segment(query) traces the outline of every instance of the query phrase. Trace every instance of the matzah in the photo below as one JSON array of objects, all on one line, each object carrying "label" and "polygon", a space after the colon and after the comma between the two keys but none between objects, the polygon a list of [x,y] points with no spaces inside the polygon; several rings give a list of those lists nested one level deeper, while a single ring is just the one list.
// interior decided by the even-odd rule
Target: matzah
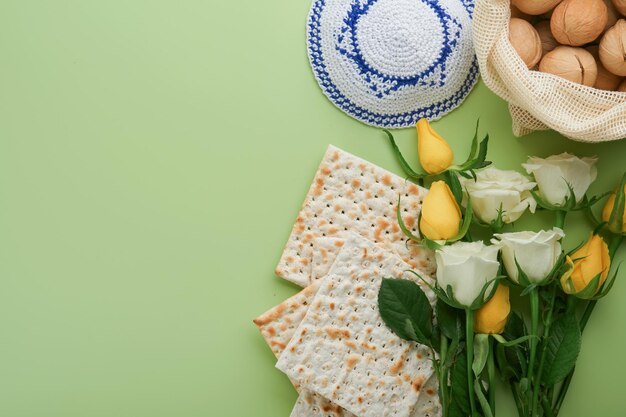
[{"label": "matzah", "polygon": [[345,239],[339,238],[334,238],[323,237],[315,239],[311,261],[310,282],[313,283],[325,277],[330,269],[337,255],[341,250],[345,242]]},{"label": "matzah", "polygon": [[[334,404],[327,399],[309,390],[302,390],[292,411],[289,417],[354,417],[355,415]],[[434,373],[426,382],[418,398],[418,401],[411,417],[441,417],[441,412],[437,391],[438,389],[438,379]]]},{"label": "matzah", "polygon": [[413,275],[406,272],[410,267],[397,256],[385,251],[372,242],[357,236],[350,236],[337,257],[327,277],[320,281],[320,286],[300,326],[280,357],[276,366],[302,387],[317,393],[359,417],[410,417],[416,409],[419,396],[426,382],[433,372],[429,349],[424,346],[402,340],[390,331],[383,322],[378,311],[377,299],[382,277],[390,277],[414,279]]},{"label": "matzah", "polygon": [[295,295],[289,298],[252,321],[258,327],[264,338],[274,354],[278,358],[294,335],[296,329],[302,321],[308,309],[309,304],[313,298],[318,287],[318,282],[307,287]]},{"label": "matzah", "polygon": [[[274,355],[278,358],[292,338],[305,315],[319,286],[318,281],[258,317],[254,321]],[[290,417],[353,417],[353,414],[334,404],[329,400],[318,394],[309,390],[300,388],[294,383],[300,394]],[[439,400],[437,395],[438,381],[434,373],[427,381],[418,398],[418,402],[412,417],[436,417],[440,416]],[[327,247],[334,251],[336,239],[332,238],[321,238],[326,239],[320,247]],[[327,273],[327,267],[322,265],[320,272],[325,268]],[[319,254],[320,258],[328,255]]]},{"label": "matzah", "polygon": [[354,232],[396,254],[414,268],[418,268],[428,276],[432,276],[435,266],[432,252],[414,243],[406,244],[406,238],[397,223],[396,212],[398,197],[402,196],[402,212],[404,223],[417,234],[417,218],[426,190],[386,170],[330,145],[319,167],[288,240],[276,270],[277,275],[303,287],[307,286],[311,281],[311,265],[317,238],[345,238],[348,232]]}]

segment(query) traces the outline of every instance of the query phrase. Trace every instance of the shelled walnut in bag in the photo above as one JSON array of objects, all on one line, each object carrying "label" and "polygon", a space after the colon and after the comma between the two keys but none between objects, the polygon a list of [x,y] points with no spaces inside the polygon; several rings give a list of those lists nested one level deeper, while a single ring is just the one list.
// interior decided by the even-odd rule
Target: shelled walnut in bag
[{"label": "shelled walnut in bag", "polygon": [[574,82],[604,90],[621,91],[626,90],[626,83],[623,79],[626,75],[626,21],[624,17],[626,10],[626,0],[511,0],[512,16],[509,27],[509,41],[529,68],[557,75]]}]

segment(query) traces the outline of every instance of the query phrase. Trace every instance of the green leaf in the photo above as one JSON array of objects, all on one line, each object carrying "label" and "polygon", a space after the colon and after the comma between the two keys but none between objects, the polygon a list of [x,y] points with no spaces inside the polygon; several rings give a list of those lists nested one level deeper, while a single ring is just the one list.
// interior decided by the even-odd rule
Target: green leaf
[{"label": "green leaf", "polygon": [[487,361],[489,353],[489,335],[485,334],[476,334],[474,337],[474,360],[472,365],[472,369],[474,373],[477,377],[481,374]]},{"label": "green leaf", "polygon": [[437,285],[433,285],[416,272],[412,270],[406,270],[405,272],[411,273],[416,276],[429,288],[437,295],[438,299],[443,301],[453,308],[463,309],[464,307],[457,303],[447,295],[445,291]]},{"label": "green leaf", "polygon": [[542,381],[546,385],[551,386],[564,379],[571,371],[574,367],[581,347],[581,334],[577,318],[575,314],[568,314],[555,321],[548,336]]},{"label": "green leaf", "polygon": [[530,381],[526,378],[522,378],[519,383],[519,391],[522,397],[525,397],[528,393],[529,395],[530,385]]},{"label": "green leaf", "polygon": [[486,161],[487,150],[488,150],[489,135],[485,135],[484,139],[480,143],[478,147],[478,155],[477,152],[477,134],[478,124],[477,122],[476,131],[474,137],[472,141],[472,145],[470,153],[467,160],[462,164],[452,168],[461,171],[470,171],[476,169],[480,169],[485,167],[491,164],[491,161]]},{"label": "green leaf", "polygon": [[[600,229],[608,224],[608,222],[601,222],[596,216],[593,211],[591,207],[587,207],[584,211],[587,217],[593,225],[595,227]],[[594,234],[598,234],[599,230],[595,231],[594,230]]]},{"label": "green leaf", "polygon": [[408,280],[383,278],[378,297],[379,311],[384,322],[392,331],[405,340],[413,340],[431,347],[432,325],[432,308],[427,297],[422,290],[415,282]]},{"label": "green leaf", "polygon": [[450,375],[450,392],[449,417],[467,417],[470,412],[469,396],[470,394],[467,377],[467,357],[464,347],[462,343],[457,351],[454,363]]},{"label": "green leaf", "polygon": [[455,171],[447,171],[445,176],[452,192],[458,204],[460,205],[463,199],[463,193],[461,185],[459,180]]},{"label": "green leaf", "polygon": [[597,294],[600,289],[600,281],[602,273],[598,273],[580,292],[576,292],[574,283],[570,276],[566,281],[567,285],[563,288],[566,293],[573,295],[578,298],[583,299],[591,299]]},{"label": "green leaf", "polygon": [[477,119],[474,136],[473,135],[470,152],[466,161],[464,164],[470,163],[476,157],[476,153],[478,149],[478,132],[480,120],[481,119]]},{"label": "green leaf", "polygon": [[473,216],[473,211],[470,200],[468,195],[467,206],[461,222],[459,233],[453,238],[448,240],[447,242],[452,243],[461,240],[467,233],[472,222]]},{"label": "green leaf", "polygon": [[563,180],[566,184],[568,188],[569,192],[569,194],[565,201],[565,210],[568,211],[574,210],[578,208],[577,206],[576,197],[572,186],[564,177]]},{"label": "green leaf", "polygon": [[525,336],[512,340],[507,341],[503,336],[496,334],[492,335],[496,341],[497,340],[499,344],[500,344],[506,347],[511,347],[519,345],[533,338],[537,338],[537,336],[533,335],[529,335]]},{"label": "green leaf", "polygon": [[[507,347],[501,344],[497,346],[496,350],[499,370],[507,380],[513,379],[517,381],[526,373],[526,363],[528,362],[527,353],[527,344],[523,342],[513,346]],[[507,323],[503,336],[507,340],[517,340],[527,336],[527,333],[524,321],[517,313],[512,312]]]},{"label": "green leaf", "polygon": [[421,244],[429,249],[433,250],[431,251],[436,251],[440,249],[444,246],[445,246],[446,241],[437,241],[426,238],[428,237],[423,237],[421,241]]},{"label": "green leaf", "polygon": [[566,210],[567,201],[570,199],[566,199],[566,202],[562,205],[555,205],[548,202],[543,199],[536,191],[532,190],[530,192],[533,197],[536,201],[538,206],[544,209],[551,211],[561,211]]},{"label": "green leaf", "polygon": [[[480,404],[483,411],[484,417],[493,417],[489,402],[488,401],[483,392],[480,381],[479,379],[475,379],[474,384],[474,391],[476,394]],[[495,387],[490,387],[490,389],[495,389]]]},{"label": "green leaf", "polygon": [[520,296],[524,296],[535,288],[535,286],[529,289],[529,287],[531,287],[531,283],[528,278],[524,271],[523,271],[516,258],[514,257],[515,262],[518,272],[518,278],[517,280],[519,284],[523,287],[525,287],[525,289],[520,295]]},{"label": "green leaf", "polygon": [[[481,290],[480,294],[474,301],[470,307],[471,310],[477,310],[489,301],[493,297],[496,292],[499,282],[506,278],[505,276],[496,276],[496,278],[486,283]],[[493,288],[489,289],[490,285]],[[488,289],[490,293],[487,293]]]},{"label": "green leaf", "polygon": [[621,262],[617,267],[615,271],[612,275],[608,277],[604,284],[602,286],[599,294],[598,294],[594,297],[590,298],[593,300],[598,300],[605,297],[609,293],[613,286],[615,282],[615,280],[618,275],[619,271],[621,267]]},{"label": "green leaf", "polygon": [[[528,286],[524,288],[524,289],[520,294],[521,297],[523,297],[527,295],[538,287],[537,286],[536,284],[529,284]],[[522,277],[521,273],[519,277]],[[523,276],[525,277],[525,273]],[[523,272],[522,273],[523,275]]]},{"label": "green leaf", "polygon": [[415,180],[419,180],[428,175],[426,174],[421,174],[414,171],[410,166],[403,156],[396,143],[392,134],[388,130],[384,129],[383,131],[387,136],[392,146],[393,152],[406,175],[410,178]]},{"label": "green leaf", "polygon": [[[484,139],[481,141],[478,156],[476,159],[476,164],[471,168],[482,168],[489,164],[491,163],[486,160],[487,151],[488,149],[489,135],[486,135]],[[486,162],[488,163],[485,165]]]},{"label": "green leaf", "polygon": [[475,182],[476,180],[475,175],[471,175],[475,173],[472,171],[458,171],[458,174],[467,179],[474,179]]},{"label": "green leaf", "polygon": [[438,297],[436,305],[436,309],[437,323],[443,335],[452,340],[458,339],[459,340],[463,338],[465,331],[464,327],[465,321],[464,314],[465,314],[464,310],[458,309],[452,307]]},{"label": "green leaf", "polygon": [[608,196],[613,192],[609,191],[597,196],[593,196],[589,199],[586,195],[584,196],[582,201],[577,210],[590,209],[596,204]]},{"label": "green leaf", "polygon": [[624,233],[623,226],[623,215],[625,206],[625,202],[626,198],[624,192],[624,187],[626,183],[626,172],[622,178],[616,193],[616,197],[614,203],[613,209],[610,215],[608,225],[609,230],[615,233]]},{"label": "green leaf", "polygon": [[504,334],[507,339],[516,339],[527,335],[526,327],[524,321],[520,315],[516,312],[512,312],[506,325]]}]

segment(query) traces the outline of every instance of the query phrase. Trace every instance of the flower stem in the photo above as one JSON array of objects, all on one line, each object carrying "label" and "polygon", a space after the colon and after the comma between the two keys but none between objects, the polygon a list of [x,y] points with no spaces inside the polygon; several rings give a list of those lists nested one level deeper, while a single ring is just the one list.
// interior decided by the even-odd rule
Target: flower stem
[{"label": "flower stem", "polygon": [[518,417],[526,417],[526,413],[524,409],[523,404],[519,397],[519,392],[515,385],[516,384],[510,383],[510,386],[511,390],[517,409],[518,413]]},{"label": "flower stem", "polygon": [[489,403],[491,410],[493,416],[495,417],[496,413],[496,403],[495,374],[495,367],[494,352],[495,348],[493,339],[490,336],[489,341],[489,352],[487,366],[487,370],[489,382]]},{"label": "flower stem", "polygon": [[473,373],[472,366],[474,358],[474,311],[470,309],[466,309],[466,341],[467,363],[467,377],[469,401],[470,401],[471,417],[478,417],[476,406],[475,397],[473,393]]},{"label": "flower stem", "polygon": [[565,222],[565,218],[567,214],[567,211],[562,210],[559,210],[555,211],[555,223],[556,227],[563,229]]},{"label": "flower stem", "polygon": [[544,416],[547,417],[554,417],[553,411],[550,403],[549,399],[548,399],[544,397],[542,400],[542,407],[544,411]]},{"label": "flower stem", "polygon": [[624,235],[614,235],[609,244],[609,255],[612,261],[616,253],[624,239]]},{"label": "flower stem", "polygon": [[541,385],[541,381],[547,349],[547,337],[548,337],[552,322],[552,318],[556,295],[556,287],[553,287],[550,301],[550,305],[547,316],[545,319],[545,324],[543,332],[543,339],[541,349],[541,355],[535,381],[533,385],[533,392],[531,413],[532,416],[536,416],[538,410],[539,392]]},{"label": "flower stem", "polygon": [[531,325],[530,334],[535,337],[530,339],[530,355],[529,362],[527,378],[532,384],[532,379],[534,368],[536,353],[538,333],[539,309],[539,298],[538,289],[534,288],[530,293]]},{"label": "flower stem", "polygon": [[448,339],[442,334],[440,340],[441,340],[440,345],[441,345],[440,352],[440,362],[438,367],[439,389],[440,400],[442,407],[442,416],[447,417],[448,411],[448,376],[446,371],[447,369],[445,365],[447,358],[448,343]]},{"label": "flower stem", "polygon": [[[554,408],[553,416],[556,417],[559,412],[572,380],[575,371],[575,367],[565,379],[558,394]],[[580,327],[581,333],[583,332],[597,303],[597,300],[590,300],[587,305],[580,321]],[[624,239],[624,236],[620,235],[614,235],[609,244],[609,256],[612,262],[618,250]]]}]

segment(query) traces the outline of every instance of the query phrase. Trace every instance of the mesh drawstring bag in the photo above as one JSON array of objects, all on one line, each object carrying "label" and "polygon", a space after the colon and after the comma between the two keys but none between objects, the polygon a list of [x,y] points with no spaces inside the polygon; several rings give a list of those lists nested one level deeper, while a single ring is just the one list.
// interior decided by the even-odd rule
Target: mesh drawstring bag
[{"label": "mesh drawstring bag", "polygon": [[481,74],[486,85],[496,94],[508,102],[513,124],[513,133],[517,136],[522,136],[538,130],[554,129],[569,138],[584,142],[602,142],[626,138],[626,93],[606,91],[580,85],[557,76],[528,69],[510,43],[508,37],[508,26],[510,18],[510,0],[476,0],[473,25],[473,38]]}]

